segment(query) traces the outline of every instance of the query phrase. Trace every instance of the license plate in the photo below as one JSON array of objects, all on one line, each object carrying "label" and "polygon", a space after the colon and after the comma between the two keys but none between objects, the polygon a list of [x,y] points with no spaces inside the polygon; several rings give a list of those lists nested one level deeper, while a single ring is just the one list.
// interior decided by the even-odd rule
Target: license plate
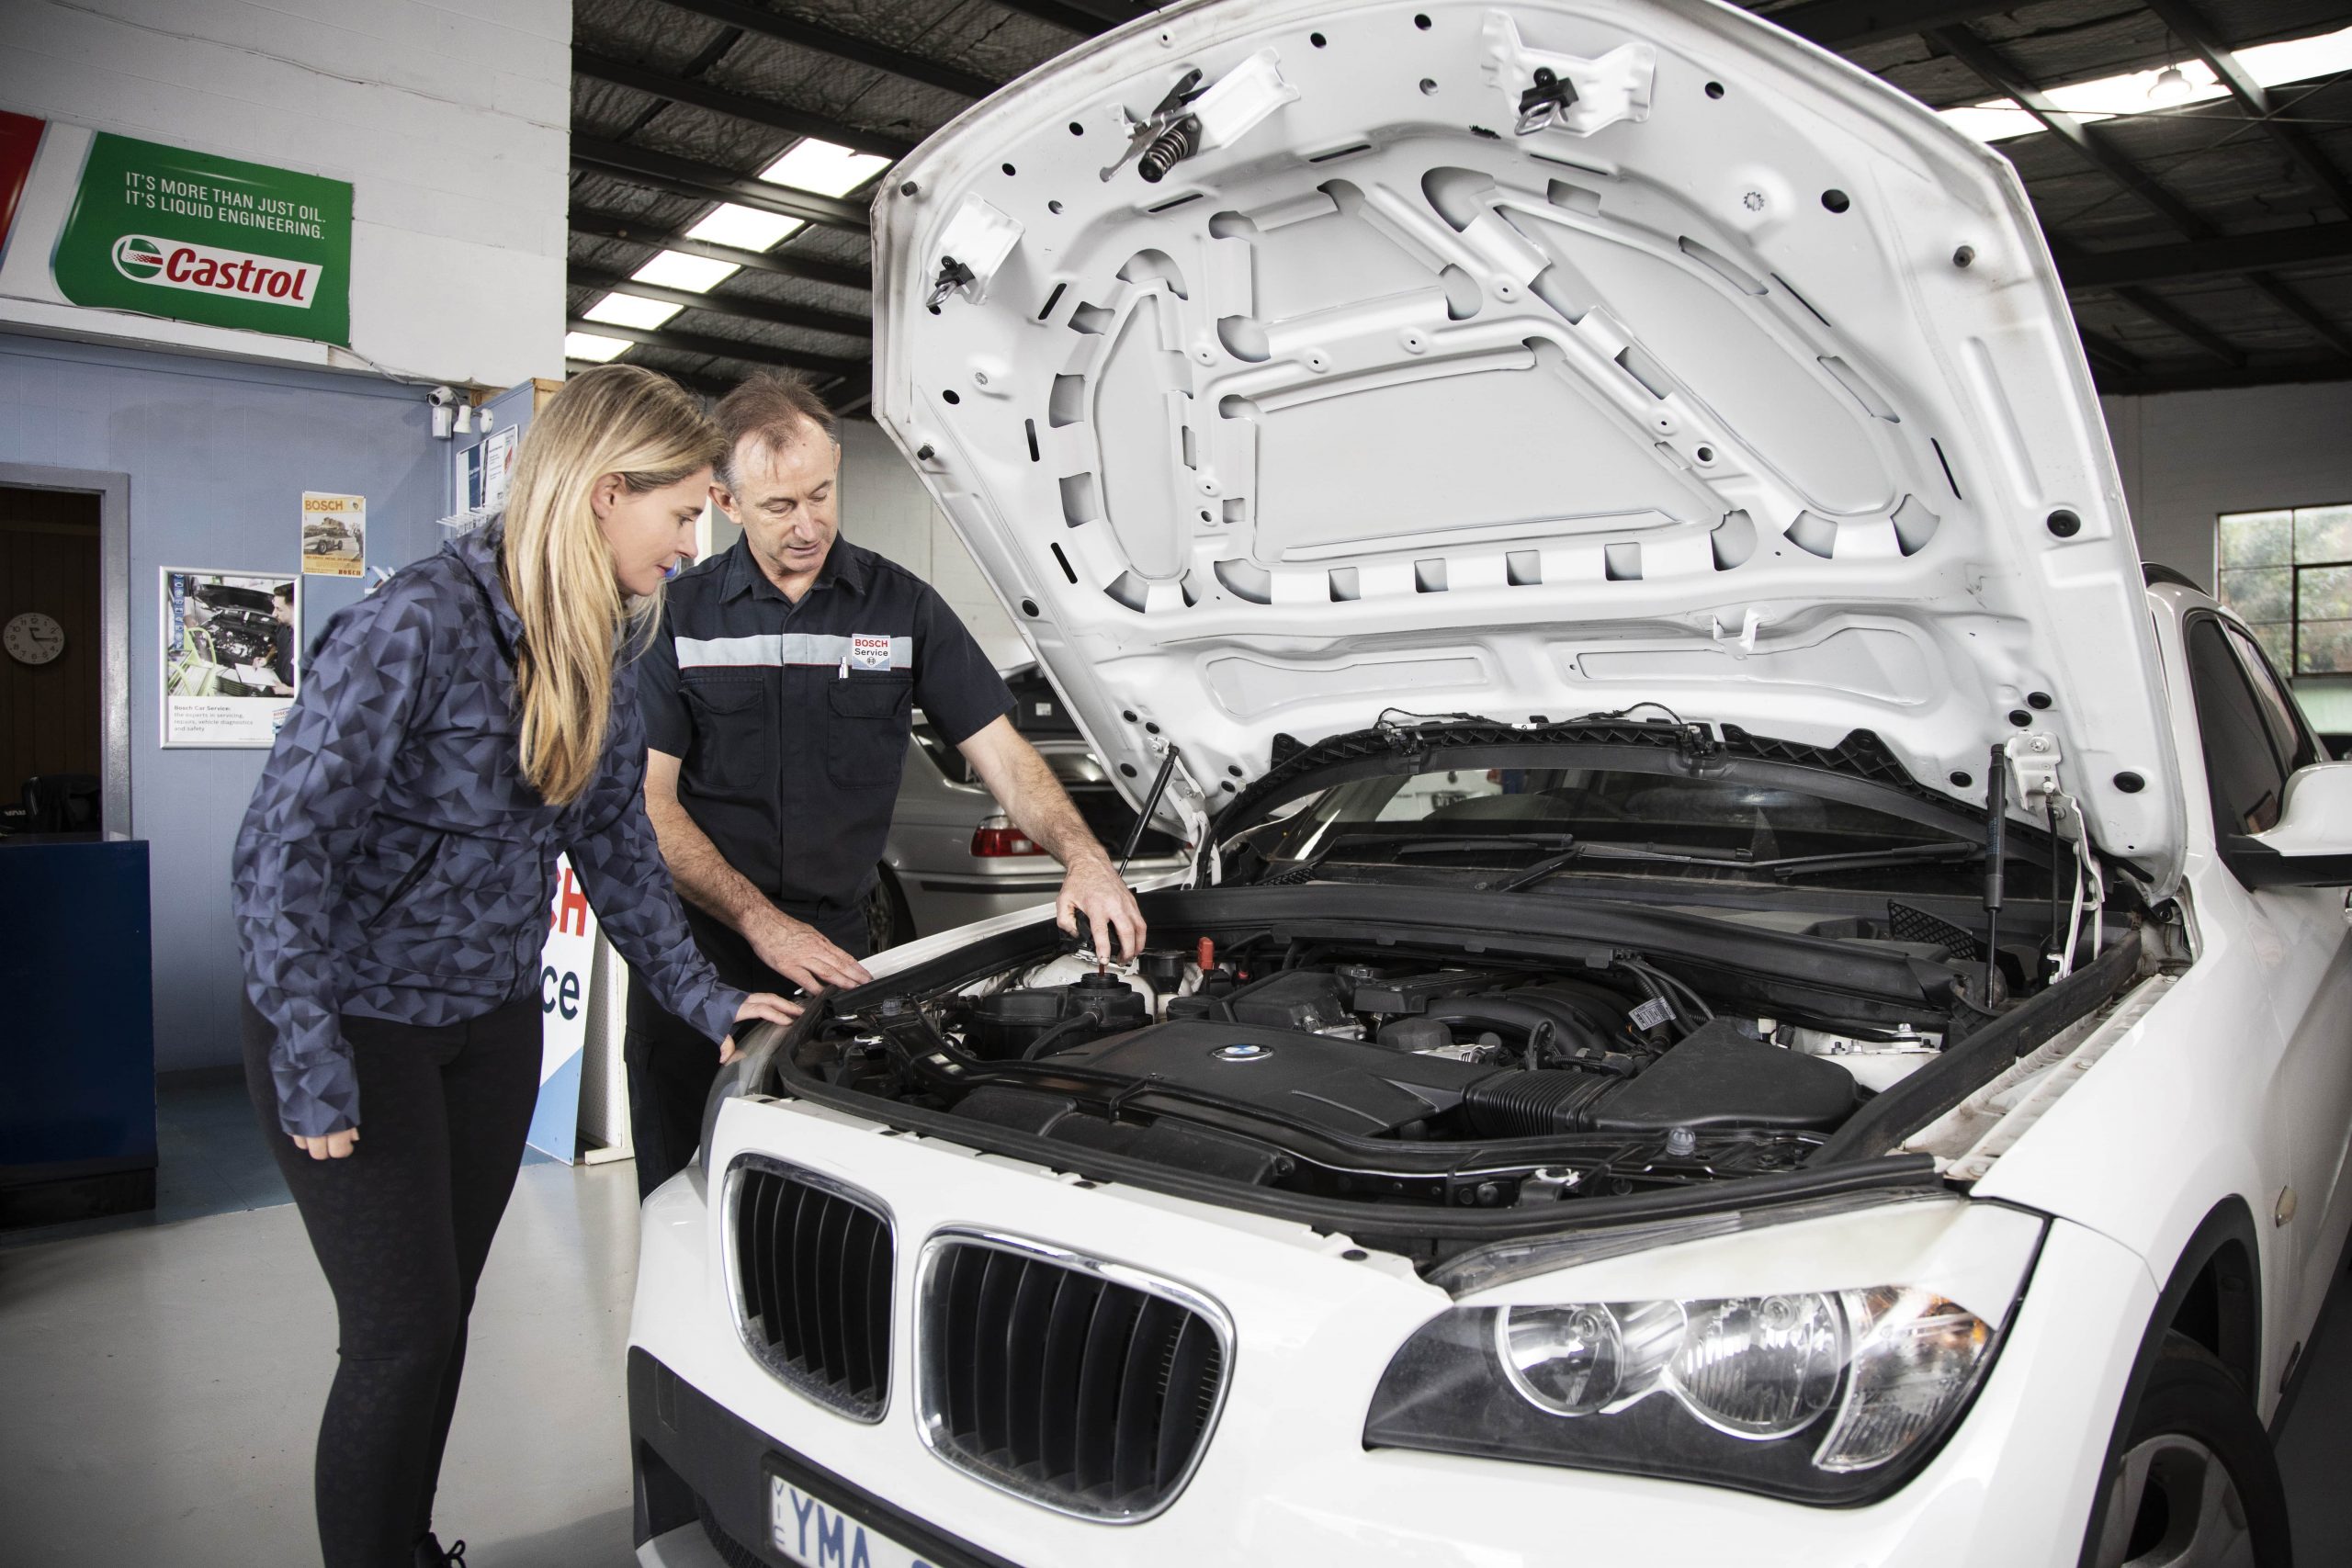
[{"label": "license plate", "polygon": [[772,1544],[786,1559],[808,1568],[933,1568],[923,1557],[850,1515],[804,1493],[782,1477],[770,1473]]}]

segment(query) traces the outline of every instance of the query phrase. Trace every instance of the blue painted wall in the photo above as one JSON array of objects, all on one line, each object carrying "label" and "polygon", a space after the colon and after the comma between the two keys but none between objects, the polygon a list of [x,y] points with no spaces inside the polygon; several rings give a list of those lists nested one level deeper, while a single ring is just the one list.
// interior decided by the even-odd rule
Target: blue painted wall
[{"label": "blue painted wall", "polygon": [[[432,438],[424,389],[379,379],[0,334],[0,460],[130,475],[132,834],[151,842],[156,1068],[162,1072],[238,1060],[238,957],[230,914],[229,867],[234,833],[267,753],[260,750],[163,750],[159,745],[159,576],[162,567],[291,571],[299,565],[300,497],[305,490],[360,493],[368,500],[368,562],[393,569],[436,547],[449,446]],[[303,645],[333,612],[360,596],[356,581],[303,579]]]}]

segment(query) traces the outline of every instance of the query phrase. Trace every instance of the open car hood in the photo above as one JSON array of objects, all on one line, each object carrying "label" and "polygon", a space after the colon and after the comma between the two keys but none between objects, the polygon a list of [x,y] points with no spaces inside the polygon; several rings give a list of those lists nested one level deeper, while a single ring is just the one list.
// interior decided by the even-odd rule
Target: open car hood
[{"label": "open car hood", "polygon": [[1277,734],[1310,740],[1371,724],[1385,709],[1557,720],[1642,704],[1825,747],[1871,730],[1919,782],[1981,804],[1991,747],[2046,736],[2100,846],[2171,886],[2185,824],[2138,558],[2098,403],[2053,266],[2010,164],[1873,77],[1742,11],[1705,1],[1334,6],[1328,0],[1213,0],[1160,13],[1077,48],[968,111],[897,167],[876,202],[876,411],[979,562],[1097,748],[1140,788],[1171,740],[1183,753],[1171,797],[1196,817],[1266,770]]}]

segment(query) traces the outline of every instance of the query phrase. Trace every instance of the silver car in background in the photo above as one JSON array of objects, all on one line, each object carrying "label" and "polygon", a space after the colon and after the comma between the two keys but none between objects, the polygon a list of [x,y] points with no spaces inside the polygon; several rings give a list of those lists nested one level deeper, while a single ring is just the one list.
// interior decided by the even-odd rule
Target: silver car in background
[{"label": "silver car in background", "polygon": [[[933,932],[1053,901],[1064,874],[1057,862],[1013,826],[959,751],[945,742],[918,711],[902,774],[891,829],[866,911],[869,941],[876,953]],[[1093,754],[1048,683],[1032,668],[1007,675],[1017,700],[1014,723],[1043,757],[1096,836],[1114,858],[1121,853],[1136,822],[1136,809],[1123,797],[1104,763]],[[1187,847],[1175,836],[1154,827],[1145,832],[1127,873],[1133,882],[1182,867]]]}]

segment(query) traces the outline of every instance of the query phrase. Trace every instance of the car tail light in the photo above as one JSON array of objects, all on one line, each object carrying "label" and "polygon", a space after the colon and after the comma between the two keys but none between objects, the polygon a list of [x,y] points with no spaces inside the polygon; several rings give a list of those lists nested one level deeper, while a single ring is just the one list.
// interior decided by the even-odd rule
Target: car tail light
[{"label": "car tail light", "polygon": [[1019,829],[1007,826],[984,826],[975,829],[969,852],[976,857],[992,858],[1043,855],[1047,852]]}]

